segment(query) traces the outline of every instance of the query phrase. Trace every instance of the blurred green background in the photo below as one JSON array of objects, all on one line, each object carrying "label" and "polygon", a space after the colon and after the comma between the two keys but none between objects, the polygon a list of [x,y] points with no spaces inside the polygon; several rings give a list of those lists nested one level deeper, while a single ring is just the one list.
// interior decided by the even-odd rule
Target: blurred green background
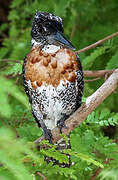
[{"label": "blurred green background", "polygon": [[[9,128],[15,133],[14,138],[17,137],[23,138],[27,143],[33,141],[41,135],[41,130],[38,129],[31,114],[31,109],[24,91],[22,80],[22,64],[25,57],[31,49],[31,37],[30,33],[32,25],[32,21],[36,10],[50,12],[61,17],[63,19],[64,33],[76,48],[78,50],[87,46],[113,33],[118,31],[118,1],[116,0],[72,0],[6,0],[4,1],[0,0],[0,75],[0,127]],[[110,152],[114,151],[112,146],[106,152],[105,145],[112,143],[110,139],[106,139],[105,135],[111,138],[117,139],[118,109],[118,92],[117,90],[107,98],[87,119],[82,125],[73,132],[71,142],[75,151],[80,152],[85,152],[101,162],[104,163],[106,158],[110,158]],[[79,54],[84,70],[91,70],[114,69],[118,67],[118,37],[116,36],[95,48],[80,54]],[[88,164],[80,162],[79,167],[74,165],[75,174],[78,180],[84,180],[93,175],[96,168]],[[90,95],[104,82],[104,78],[93,82],[85,83],[84,94],[84,99]],[[117,168],[116,154],[112,153],[114,161],[109,166],[111,174],[109,176],[113,180],[117,180],[118,175],[115,170],[116,175],[113,179],[114,168]],[[50,175],[48,174],[49,178],[55,179],[54,172],[51,171]],[[1,138],[7,132],[5,129],[0,132]],[[94,151],[98,153],[92,155],[93,151],[92,145],[97,147]],[[103,176],[108,179],[106,171],[102,176],[103,180]],[[0,177],[5,178],[3,168],[1,171],[3,175]],[[64,179],[70,178],[70,174],[65,174],[68,176]],[[115,152],[117,149],[117,144],[115,144]],[[12,139],[6,139],[11,143]],[[63,179],[61,174],[58,178]],[[8,176],[12,179],[13,179],[12,175]],[[76,179],[73,175],[72,179]],[[62,170],[57,170],[58,173]],[[18,151],[17,147],[15,151]],[[0,161],[4,161],[1,158]]]}]

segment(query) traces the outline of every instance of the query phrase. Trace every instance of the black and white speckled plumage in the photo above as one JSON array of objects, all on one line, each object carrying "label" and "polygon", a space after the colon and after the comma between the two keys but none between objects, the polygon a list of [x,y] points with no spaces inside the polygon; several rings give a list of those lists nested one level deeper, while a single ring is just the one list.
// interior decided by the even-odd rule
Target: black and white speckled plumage
[{"label": "black and white speckled plumage", "polygon": [[[30,81],[26,81],[24,76],[24,82],[25,90],[29,98],[31,105],[32,103],[32,108],[33,114],[38,123],[39,124],[40,124],[40,120],[42,117],[44,121],[47,128],[51,130],[55,127],[57,126],[57,122],[61,120],[61,119],[65,120],[76,110],[81,106],[81,100],[83,92],[83,76],[82,69],[79,69],[77,72],[77,79],[74,83],[72,82],[66,81],[66,88],[65,86],[65,82],[60,82],[59,86],[56,88],[50,85],[48,86],[42,86],[37,88],[36,90],[32,88]],[[23,73],[25,70],[25,68],[23,68]]]},{"label": "black and white speckled plumage", "polygon": [[[64,121],[75,111],[81,106],[81,102],[83,91],[83,84],[84,86],[82,67],[78,56],[77,55],[78,69],[76,72],[76,79],[73,83],[67,80],[65,81],[61,80],[58,86],[57,87],[53,87],[53,85],[43,85],[43,84],[35,89],[32,86],[31,81],[26,79],[25,70],[26,72],[26,59],[25,59],[23,67],[23,78],[25,90],[29,98],[29,100],[32,106],[32,111],[36,121],[41,128],[43,129],[45,138],[49,140],[51,143],[51,133],[50,135],[51,130],[57,126],[59,127],[63,127],[64,125]],[[37,12],[34,19],[33,24],[32,31],[31,36],[32,34],[32,46],[34,46],[38,45],[41,49],[47,53],[51,51],[50,48],[52,44],[54,46],[53,51],[55,52],[59,49],[61,48],[74,49],[73,45],[63,36],[63,27],[61,18],[57,16],[55,16],[50,13],[41,13]],[[64,58],[63,56],[63,60],[64,62]]]}]

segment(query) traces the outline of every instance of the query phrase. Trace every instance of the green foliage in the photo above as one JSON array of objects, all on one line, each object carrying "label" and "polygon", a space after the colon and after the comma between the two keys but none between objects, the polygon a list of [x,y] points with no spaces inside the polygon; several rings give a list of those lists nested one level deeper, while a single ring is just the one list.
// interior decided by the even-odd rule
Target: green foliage
[{"label": "green foliage", "polygon": [[107,64],[106,69],[114,69],[118,67],[118,52],[115,53],[115,54],[110,60]]},{"label": "green foliage", "polygon": [[87,121],[88,123],[96,125],[101,126],[101,127],[113,125],[112,126],[118,125],[118,113],[116,113],[112,112],[112,114],[108,109],[104,109],[100,111],[93,111],[89,116],[88,114]]},{"label": "green foliage", "polygon": [[[38,149],[33,142],[42,135],[42,131],[36,125],[32,116],[30,107],[22,85],[22,64],[31,47],[30,43],[31,39],[30,33],[34,14],[37,10],[51,12],[62,17],[63,18],[64,30],[67,37],[70,38],[76,49],[80,49],[101,39],[117,31],[118,26],[117,19],[118,6],[117,5],[117,0],[101,0],[97,1],[93,0],[88,1],[78,0],[62,0],[58,1],[49,0],[44,2],[44,0],[33,0],[12,0],[10,4],[10,8],[7,22],[0,26],[0,31],[1,37],[5,37],[2,42],[0,49],[0,114],[0,179],[13,180],[27,179],[38,180],[43,179],[37,172],[41,173],[49,179],[66,180],[72,179],[77,180],[87,180],[94,175],[98,168],[102,168],[100,175],[95,179],[102,180],[109,180],[107,179],[117,180],[118,175],[117,171],[118,167],[118,156],[117,139],[112,139],[118,137],[117,129],[118,121],[118,115],[117,110],[118,104],[117,91],[109,97],[94,111],[93,111],[83,123],[71,133],[71,150],[58,151],[54,145],[50,145],[47,141],[41,142],[48,145],[49,149]],[[118,67],[118,54],[117,50],[118,44],[118,38],[116,37],[96,47],[79,55],[82,62],[84,70],[111,69]],[[53,166],[51,162],[47,165],[43,159],[45,155],[52,157],[61,162],[68,162],[67,157],[62,153],[67,153],[71,155],[71,160],[72,164],[70,168],[61,168],[57,165]],[[103,83],[103,79],[101,80],[89,83],[85,83],[83,102],[85,102],[86,98],[90,95]],[[115,135],[110,139],[104,135],[103,129],[110,126],[116,127]],[[64,135],[63,139],[67,139]],[[107,159],[109,163],[105,163]]]},{"label": "green foliage", "polygon": [[12,66],[8,66],[2,73],[4,75],[13,75],[13,76],[17,75],[21,75],[22,73],[22,64],[20,63],[15,63],[13,64],[9,64]]},{"label": "green foliage", "polygon": [[83,63],[84,69],[88,69],[92,67],[93,64],[97,57],[99,57],[105,53],[107,51],[109,51],[107,50],[111,47],[107,46],[103,46],[105,47],[99,47],[94,50],[90,55],[91,56],[87,56],[84,60]]},{"label": "green foliage", "polygon": [[117,180],[118,178],[118,169],[116,168],[112,169],[111,171],[111,169],[107,169],[101,172],[99,176],[101,180],[107,180],[105,179],[110,180]]},{"label": "green foliage", "polygon": [[8,93],[15,98],[20,102],[27,108],[29,108],[27,101],[27,99],[24,95],[18,88],[19,87],[15,86],[13,82],[6,79],[7,78],[1,77],[0,78],[0,83],[2,86],[2,88],[0,88],[0,94],[2,101],[0,101],[0,112],[3,117],[9,117],[11,115],[11,111],[13,110],[11,110],[8,98]]},{"label": "green foliage", "polygon": [[73,151],[69,149],[70,150],[67,149],[62,151],[63,152],[71,155],[71,158],[73,156],[82,160],[82,161],[86,161],[88,164],[92,163],[97,166],[103,168],[105,167],[100,163],[96,161],[87,155],[82,153],[73,152]]},{"label": "green foliage", "polygon": [[[34,160],[39,162],[39,157],[30,150],[28,146],[24,145],[26,144],[20,140],[15,141],[17,140],[14,138],[14,134],[11,131],[7,129],[1,128],[0,131],[0,160],[4,165],[3,171],[4,169],[7,173],[8,169],[16,178],[16,179],[21,180],[25,178],[31,180],[32,180],[31,174],[29,173],[27,169],[22,162],[24,157],[23,153],[25,153],[30,156],[30,158]],[[0,174],[1,177],[2,174],[2,170]],[[11,147],[13,148],[10,148]]]}]

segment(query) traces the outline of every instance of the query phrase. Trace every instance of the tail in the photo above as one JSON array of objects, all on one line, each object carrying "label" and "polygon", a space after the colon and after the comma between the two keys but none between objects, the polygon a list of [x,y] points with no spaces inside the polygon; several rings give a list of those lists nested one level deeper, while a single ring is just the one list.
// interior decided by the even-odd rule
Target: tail
[{"label": "tail", "polygon": [[[66,154],[66,155],[68,158],[68,163],[63,163],[65,162],[61,163],[57,160],[51,157],[45,156],[45,161],[48,163],[53,162],[53,165],[58,165],[63,168],[68,167],[70,167],[71,163],[71,158],[69,154]],[[60,150],[69,149],[71,148],[70,141],[70,136],[69,134],[67,138],[69,138],[67,140],[63,139],[59,140],[55,145],[56,145],[56,150]]]}]

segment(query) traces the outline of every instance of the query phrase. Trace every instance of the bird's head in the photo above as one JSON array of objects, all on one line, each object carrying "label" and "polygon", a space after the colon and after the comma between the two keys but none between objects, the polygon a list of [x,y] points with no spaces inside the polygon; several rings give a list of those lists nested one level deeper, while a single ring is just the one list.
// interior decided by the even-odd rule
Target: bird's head
[{"label": "bird's head", "polygon": [[54,16],[53,14],[45,12],[36,12],[35,16],[34,17],[32,28],[31,34],[33,39],[32,42],[34,42],[38,44],[41,47],[45,46],[47,44],[51,44],[63,46],[70,49],[74,50],[75,49],[73,45],[64,37],[63,32],[63,28],[62,19],[58,16]]}]

